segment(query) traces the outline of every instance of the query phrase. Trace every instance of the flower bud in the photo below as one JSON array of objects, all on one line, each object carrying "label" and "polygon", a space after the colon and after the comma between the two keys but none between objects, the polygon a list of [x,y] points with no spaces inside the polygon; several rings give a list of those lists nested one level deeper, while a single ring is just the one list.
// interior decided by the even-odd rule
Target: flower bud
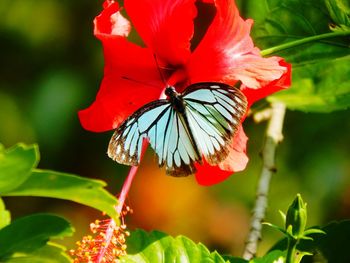
[{"label": "flower bud", "polygon": [[297,194],[297,195],[293,202],[288,209],[286,217],[286,222],[285,227],[289,234],[296,238],[299,238],[303,236],[305,230],[307,218],[307,214],[306,203],[304,203],[302,199],[300,194]]}]

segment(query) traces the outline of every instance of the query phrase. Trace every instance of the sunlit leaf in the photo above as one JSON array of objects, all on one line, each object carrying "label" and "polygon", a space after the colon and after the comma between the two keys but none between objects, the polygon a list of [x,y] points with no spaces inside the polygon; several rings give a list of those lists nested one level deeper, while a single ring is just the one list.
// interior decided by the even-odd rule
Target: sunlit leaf
[{"label": "sunlit leaf", "polygon": [[11,216],[9,211],[7,210],[6,209],[2,199],[0,197],[0,229],[10,224],[11,220]]},{"label": "sunlit leaf", "polygon": [[223,256],[224,259],[229,261],[231,263],[284,263],[285,261],[285,252],[279,250],[275,250],[268,253],[262,257],[258,257],[253,259],[249,261],[240,258],[228,256]]},{"label": "sunlit leaf", "polygon": [[0,151],[0,196],[3,192],[7,192],[17,187],[25,181],[30,175],[33,168],[37,165],[39,158],[39,154],[38,149],[36,145],[32,145],[28,146],[23,144],[18,144],[8,149]]},{"label": "sunlit leaf", "polygon": [[32,262],[39,263],[68,263],[72,262],[72,261],[69,256],[65,253],[65,248],[59,245],[55,244],[51,242],[49,242],[44,246],[38,249],[31,252],[25,253],[16,253],[9,258],[4,261],[4,262],[9,263],[34,263]]},{"label": "sunlit leaf", "polygon": [[[275,94],[268,99],[272,101],[282,101],[291,109],[316,112],[327,112],[345,109],[350,106],[350,90],[348,82],[349,70],[350,46],[349,42],[350,36],[350,27],[334,31],[334,27],[347,24],[349,17],[349,9],[344,0],[329,0],[325,1],[313,0],[248,0],[243,4],[248,12],[247,16],[255,18],[256,22],[253,28],[253,35],[257,46],[264,49],[263,54],[271,55],[276,54],[283,57],[292,64],[293,77],[291,89]],[[282,49],[276,52],[276,48],[297,41],[302,41],[309,38],[314,40],[300,45]]]},{"label": "sunlit leaf", "polygon": [[309,112],[328,112],[346,109],[350,107],[350,56],[327,62],[319,63],[314,65],[310,65],[295,68],[293,72],[294,76],[293,85],[291,89],[277,93],[277,94],[268,98],[269,101],[283,101],[289,108]]},{"label": "sunlit leaf", "polygon": [[283,263],[285,262],[285,258],[286,256],[285,252],[279,250],[275,250],[266,254],[265,256],[253,259],[254,260],[248,261],[251,263]]},{"label": "sunlit leaf", "polygon": [[333,20],[335,24],[333,25],[332,26],[332,30],[337,31],[345,30],[349,30],[350,28],[350,2],[347,0],[325,0],[326,6],[330,15]]},{"label": "sunlit leaf", "polygon": [[130,263],[137,263],[150,262],[154,263],[173,262],[189,263],[212,262],[227,262],[216,252],[210,252],[203,244],[196,244],[188,238],[181,236],[175,237],[175,238],[160,232],[156,231],[148,233],[142,230],[138,230],[133,232],[127,241],[128,249],[128,254],[121,258],[121,262]]},{"label": "sunlit leaf", "polygon": [[222,258],[228,262],[233,263],[247,263],[250,261],[241,258],[235,257],[228,255],[223,255]]},{"label": "sunlit leaf", "polygon": [[73,229],[68,221],[60,217],[47,214],[37,214],[35,215],[27,216],[14,221],[9,225],[0,230],[0,262],[15,253],[29,253],[44,246],[48,242],[50,238],[60,238],[72,235]]},{"label": "sunlit leaf", "polygon": [[114,197],[103,188],[107,185],[103,181],[90,179],[77,176],[70,174],[44,170],[39,170],[35,169],[26,181],[18,187],[9,192],[3,193],[2,196],[32,196],[49,197],[69,200],[92,207],[106,213],[117,220],[117,213],[114,208],[117,203],[117,199]]},{"label": "sunlit leaf", "polygon": [[[265,49],[307,37],[317,36],[327,33],[331,33],[330,24],[334,23],[324,1],[314,0],[248,0],[248,16],[254,18],[256,22],[253,28],[253,33],[256,44],[261,48]],[[295,66],[299,64],[303,65],[331,59],[349,55],[350,53],[348,37],[340,37],[336,38],[331,38],[320,40],[277,53],[285,58]],[[254,6],[259,3],[260,9]]]}]

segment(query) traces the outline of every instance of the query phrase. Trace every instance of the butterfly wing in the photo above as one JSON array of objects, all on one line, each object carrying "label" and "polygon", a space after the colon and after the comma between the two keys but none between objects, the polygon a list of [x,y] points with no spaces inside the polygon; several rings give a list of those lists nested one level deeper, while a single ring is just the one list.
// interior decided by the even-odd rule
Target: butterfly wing
[{"label": "butterfly wing", "polygon": [[195,172],[194,163],[201,158],[196,147],[189,130],[182,115],[176,112],[168,100],[158,100],[148,104],[138,110],[120,125],[111,138],[108,149],[108,156],[119,163],[127,165],[139,165],[143,140],[146,139],[149,141],[151,146],[155,151],[158,157],[158,163],[160,167],[166,165],[167,173],[174,176],[186,176]]},{"label": "butterfly wing", "polygon": [[214,83],[207,82],[203,83],[197,83],[189,86],[185,91],[182,96],[185,103],[186,115],[193,136],[200,151],[210,165],[215,165],[223,161],[227,157],[232,137],[234,136],[240,124],[241,119],[245,114],[247,106],[247,100],[241,91],[237,88],[221,83]]}]

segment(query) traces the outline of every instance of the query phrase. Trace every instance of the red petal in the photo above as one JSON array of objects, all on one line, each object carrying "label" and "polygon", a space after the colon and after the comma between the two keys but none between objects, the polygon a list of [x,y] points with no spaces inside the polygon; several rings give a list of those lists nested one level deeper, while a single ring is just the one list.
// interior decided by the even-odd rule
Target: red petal
[{"label": "red petal", "polygon": [[94,33],[96,37],[101,38],[111,36],[127,36],[131,29],[129,21],[120,14],[120,10],[119,6],[117,2],[109,1],[104,1],[104,9],[99,16],[96,17],[94,21]]},{"label": "red petal", "polygon": [[246,144],[248,139],[243,130],[241,125],[233,139],[232,147],[230,148],[230,152],[228,156],[225,161],[221,163],[217,166],[211,166],[206,162],[202,165],[196,164],[197,172],[195,176],[198,183],[201,185],[207,186],[219,183],[226,179],[235,172],[244,170],[247,164],[248,160],[246,153]]},{"label": "red petal", "polygon": [[280,90],[288,88],[291,84],[291,64],[290,64],[286,62],[281,58],[279,58],[279,64],[287,69],[287,70],[280,78],[268,83],[264,84],[262,84],[262,87],[258,89],[253,89],[242,86],[242,92],[244,93],[248,100],[248,107],[249,107],[256,101],[264,98]]},{"label": "red petal", "polygon": [[207,162],[206,164],[205,160],[203,165],[196,164],[197,172],[195,175],[198,184],[202,185],[203,186],[210,186],[221,182],[228,178],[234,172],[230,171],[226,171],[222,170],[217,166],[210,166]]},{"label": "red petal", "polygon": [[82,125],[85,129],[98,132],[113,129],[117,127],[124,120],[136,110],[150,101],[158,99],[164,87],[159,75],[152,52],[146,48],[142,48],[132,43],[127,41],[124,35],[128,33],[127,24],[127,20],[120,15],[117,4],[111,4],[95,19],[95,34],[103,43],[105,61],[104,78],[94,103],[88,108],[79,112],[79,117]]},{"label": "red petal", "polygon": [[[96,132],[101,132],[117,128],[120,124],[123,121],[135,111],[147,103],[159,99],[162,89],[147,86],[143,84],[135,83],[132,81],[123,79],[118,75],[111,74],[104,77],[100,89],[94,102],[89,108],[79,111],[80,122],[85,129]],[[162,87],[161,81],[158,87]]]},{"label": "red petal", "polygon": [[248,138],[244,132],[243,128],[241,125],[233,139],[232,145],[230,148],[230,152],[228,156],[225,160],[225,161],[219,164],[219,167],[224,170],[228,171],[232,171],[236,172],[241,171],[245,169],[249,159],[248,158],[246,154],[246,147],[248,139]]},{"label": "red petal", "polygon": [[217,13],[206,34],[194,52],[189,64],[188,69],[189,75],[193,83],[201,81],[223,81],[229,84],[233,84],[238,80],[240,80],[247,86],[251,88],[259,88],[261,82],[271,81],[280,78],[282,74],[286,72],[286,68],[279,65],[277,58],[262,58],[258,48],[254,47],[253,41],[249,35],[253,20],[248,20],[244,21],[239,15],[237,8],[233,0],[215,0]]},{"label": "red petal", "polygon": [[140,0],[136,1],[132,0],[125,0],[124,2],[125,8],[134,26],[146,45],[163,61],[172,65],[184,64],[187,60],[190,54],[190,43],[193,33],[193,20],[196,15],[195,0]]}]

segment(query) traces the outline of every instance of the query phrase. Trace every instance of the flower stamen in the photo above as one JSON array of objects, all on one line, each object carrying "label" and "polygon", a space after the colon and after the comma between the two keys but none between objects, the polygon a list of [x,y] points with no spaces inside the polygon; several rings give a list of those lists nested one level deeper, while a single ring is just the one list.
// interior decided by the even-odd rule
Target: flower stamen
[{"label": "flower stamen", "polygon": [[130,236],[130,234],[125,223],[124,218],[127,214],[133,212],[131,208],[125,205],[120,214],[122,223],[119,227],[112,219],[97,220],[90,224],[90,231],[94,234],[85,236],[81,241],[76,242],[77,249],[73,250],[70,250],[70,254],[74,257],[74,263],[115,263],[119,262],[119,257],[126,255],[126,237]]}]

